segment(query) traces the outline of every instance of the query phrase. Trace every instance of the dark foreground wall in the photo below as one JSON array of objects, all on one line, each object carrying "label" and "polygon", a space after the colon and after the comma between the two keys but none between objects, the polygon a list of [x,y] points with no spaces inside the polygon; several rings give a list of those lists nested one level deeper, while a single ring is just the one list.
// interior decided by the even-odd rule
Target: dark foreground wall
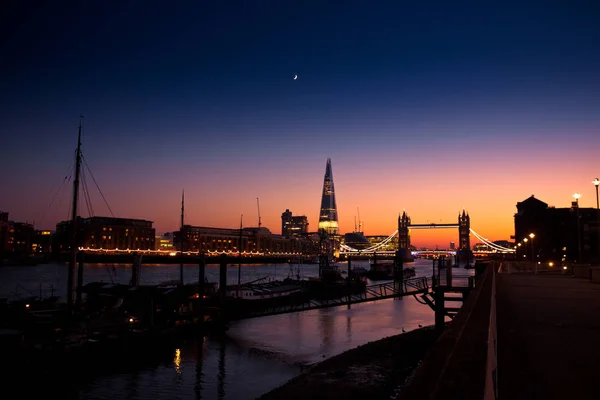
[{"label": "dark foreground wall", "polygon": [[475,288],[455,318],[449,325],[401,391],[398,399],[405,400],[428,399],[442,400],[451,399],[471,400],[495,399],[496,354],[495,337],[495,263],[490,263],[480,275]]}]

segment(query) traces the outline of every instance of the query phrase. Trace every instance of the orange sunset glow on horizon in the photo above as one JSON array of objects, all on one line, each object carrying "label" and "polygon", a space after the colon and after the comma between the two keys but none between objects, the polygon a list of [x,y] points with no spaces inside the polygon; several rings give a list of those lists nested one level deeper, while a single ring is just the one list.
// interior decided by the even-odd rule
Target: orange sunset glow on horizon
[{"label": "orange sunset glow on horizon", "polygon": [[[404,209],[414,223],[457,223],[458,213],[465,209],[471,217],[471,228],[489,240],[509,240],[514,231],[513,216],[516,211],[516,203],[532,195],[552,206],[569,207],[574,191],[582,192],[581,207],[593,207],[595,200],[594,186],[590,183],[594,175],[591,160],[574,156],[565,167],[549,160],[529,168],[512,163],[515,157],[505,153],[506,165],[493,164],[493,151],[489,150],[487,154],[474,155],[466,162],[453,162],[449,160],[445,169],[424,165],[401,177],[396,177],[396,171],[410,162],[381,158],[379,163],[356,165],[350,157],[342,155],[332,159],[333,174],[341,234],[354,231],[359,215],[365,235],[389,235],[397,229],[397,218]],[[288,209],[295,215],[306,215],[309,219],[309,231],[316,231],[326,159],[311,158],[303,168],[293,161],[279,169],[268,173],[261,167],[241,169],[239,173],[191,176],[187,171],[181,178],[198,184],[185,186],[185,223],[189,225],[234,228],[239,227],[241,214],[245,227],[258,225],[258,211],[255,197],[259,197],[262,226],[269,228],[274,233],[281,233],[281,213]],[[124,198],[110,206],[116,215],[153,220],[158,234],[179,229],[181,189],[173,179],[162,180],[159,174],[156,180],[164,189],[159,191],[132,182],[121,197],[124,189],[108,184],[107,198]],[[418,247],[448,247],[450,242],[459,240],[457,229],[411,230],[411,243]],[[491,161],[486,168],[475,168],[485,160]]]}]

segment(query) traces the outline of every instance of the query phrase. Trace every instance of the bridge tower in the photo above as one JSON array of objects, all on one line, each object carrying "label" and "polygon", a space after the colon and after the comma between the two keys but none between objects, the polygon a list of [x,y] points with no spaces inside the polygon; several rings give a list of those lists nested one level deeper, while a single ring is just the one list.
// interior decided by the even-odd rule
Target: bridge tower
[{"label": "bridge tower", "polygon": [[462,214],[459,213],[458,219],[459,231],[459,250],[465,250],[470,251],[471,248],[470,243],[470,218],[463,208]]},{"label": "bridge tower", "polygon": [[410,238],[409,227],[411,223],[410,216],[409,218],[404,210],[402,215],[398,217],[398,250],[404,250],[408,253],[410,250]]}]

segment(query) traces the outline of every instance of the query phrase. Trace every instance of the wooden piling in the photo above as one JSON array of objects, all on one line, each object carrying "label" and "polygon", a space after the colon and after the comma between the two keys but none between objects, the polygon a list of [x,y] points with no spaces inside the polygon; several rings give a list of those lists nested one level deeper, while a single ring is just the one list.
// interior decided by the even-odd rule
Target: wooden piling
[{"label": "wooden piling", "polygon": [[200,256],[199,263],[199,268],[198,289],[198,294],[200,299],[202,299],[205,293],[205,266],[206,264],[205,257],[203,254]]},{"label": "wooden piling", "polygon": [[348,292],[347,296],[348,302],[348,309],[351,308],[351,291],[352,277],[351,258],[352,257],[348,256],[347,277],[347,288]]},{"label": "wooden piling", "polygon": [[220,256],[220,271],[219,288],[221,317],[224,317],[226,313],[226,298],[227,276],[227,259],[224,254]]},{"label": "wooden piling", "polygon": [[205,291],[205,257],[203,253],[199,260],[199,267],[198,290],[198,305],[199,311],[198,309],[197,315],[199,315],[198,320],[198,325],[202,326],[204,322],[205,318],[205,312],[206,310],[204,297]]},{"label": "wooden piling", "polygon": [[82,293],[83,279],[84,259],[84,255],[83,251],[79,251],[78,256],[79,256],[78,263],[77,281],[76,298],[76,305],[79,309],[80,308],[82,304]]},{"label": "wooden piling", "polygon": [[[402,256],[400,251],[397,251],[394,260],[394,280],[399,291],[402,292],[404,291],[404,280],[403,261]],[[400,296],[399,299],[403,299]]]},{"label": "wooden piling", "polygon": [[452,266],[450,261],[449,259],[444,261],[448,261],[446,265],[446,286],[448,287],[452,287]]},{"label": "wooden piling", "polygon": [[444,301],[445,294],[444,287],[438,286],[434,292],[435,316],[435,329],[440,333],[444,330],[445,318],[445,299]]}]

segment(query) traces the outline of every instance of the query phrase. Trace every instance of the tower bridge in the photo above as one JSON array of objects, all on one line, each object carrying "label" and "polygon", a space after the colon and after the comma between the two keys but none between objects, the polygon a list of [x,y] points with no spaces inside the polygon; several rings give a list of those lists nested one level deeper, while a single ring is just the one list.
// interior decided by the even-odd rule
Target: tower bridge
[{"label": "tower bridge", "polygon": [[[365,255],[374,253],[384,255],[394,255],[395,251],[384,249],[397,234],[398,240],[398,250],[404,258],[409,259],[409,255],[414,256],[422,255],[424,251],[411,251],[410,229],[441,229],[454,228],[458,229],[459,239],[459,246],[457,251],[439,250],[426,250],[427,254],[431,253],[435,255],[443,254],[454,255],[458,254],[463,256],[469,257],[473,255],[496,253],[515,253],[514,249],[501,246],[486,239],[471,228],[471,222],[469,214],[464,209],[458,216],[457,223],[432,223],[418,224],[412,223],[411,219],[404,210],[398,219],[398,229],[379,243],[363,249],[356,249],[344,244],[340,245],[340,254],[347,255]],[[472,252],[471,247],[470,235],[473,234],[478,240],[487,245],[489,250]]]}]

